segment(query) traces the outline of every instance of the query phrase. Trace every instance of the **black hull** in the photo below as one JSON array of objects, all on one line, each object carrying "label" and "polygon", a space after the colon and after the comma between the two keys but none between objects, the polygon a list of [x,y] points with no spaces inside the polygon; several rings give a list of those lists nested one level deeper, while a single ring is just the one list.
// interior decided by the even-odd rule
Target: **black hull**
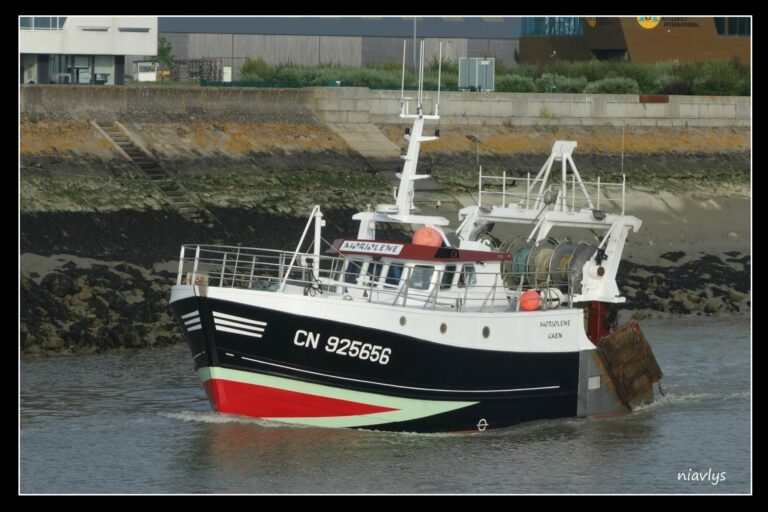
[{"label": "black hull", "polygon": [[[531,420],[576,416],[580,352],[510,352],[462,348],[418,339],[349,323],[344,323],[198,296],[175,301],[173,307],[191,350],[196,368],[206,381],[206,389],[215,410],[280,420],[287,413],[292,422],[316,425],[345,426],[394,431],[433,432],[473,430],[504,427]],[[350,356],[351,348],[342,354],[326,350],[334,338],[360,341],[380,348],[378,361]],[[372,413],[366,412],[361,397],[381,398],[386,405],[401,399],[413,412],[387,412],[400,407],[389,405]],[[342,415],[349,416],[345,421],[323,423],[319,410],[327,406],[326,400],[335,400],[329,407],[350,407]],[[320,397],[317,402],[290,409],[289,402],[311,401],[315,393]],[[291,383],[291,390],[273,389],[272,382]],[[418,402],[438,408],[419,412]],[[253,396],[232,399],[233,395],[244,390]],[[386,364],[382,364],[384,349],[389,349]],[[333,398],[319,396],[330,390]],[[354,417],[366,419],[357,424]],[[442,403],[450,410],[439,410]]]}]

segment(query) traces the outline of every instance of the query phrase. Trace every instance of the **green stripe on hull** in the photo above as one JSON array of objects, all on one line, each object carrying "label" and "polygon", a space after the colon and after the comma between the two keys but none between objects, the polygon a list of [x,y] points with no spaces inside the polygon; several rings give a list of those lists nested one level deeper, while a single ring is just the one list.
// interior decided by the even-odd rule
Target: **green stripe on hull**
[{"label": "green stripe on hull", "polygon": [[263,418],[269,420],[295,424],[301,424],[324,427],[358,427],[411,420],[435,415],[473,405],[479,402],[473,401],[451,401],[414,399],[350,390],[318,384],[303,382],[285,378],[216,367],[205,367],[197,370],[202,383],[213,378],[274,388],[301,393],[397,409],[393,411],[351,416],[279,418]]}]

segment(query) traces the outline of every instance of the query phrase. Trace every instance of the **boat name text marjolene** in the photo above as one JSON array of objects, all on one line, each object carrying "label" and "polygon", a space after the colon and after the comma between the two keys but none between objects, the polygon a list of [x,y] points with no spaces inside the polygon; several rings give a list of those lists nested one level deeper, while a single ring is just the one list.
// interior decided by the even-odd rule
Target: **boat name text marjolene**
[{"label": "boat name text marjolene", "polygon": [[[549,328],[568,327],[571,325],[571,321],[569,319],[565,320],[544,320],[539,322],[540,328]],[[547,339],[563,339],[565,334],[561,331],[551,331],[547,333]]]},{"label": "boat name text marjolene", "polygon": [[570,319],[565,320],[544,320],[539,322],[540,327],[565,327],[570,326]]},{"label": "boat name text marjolene", "polygon": [[[342,356],[346,356],[384,365],[388,364],[391,354],[391,348],[381,346],[355,340],[350,340],[346,338],[340,338],[336,336],[329,336],[324,345],[325,351],[331,353]],[[321,339],[321,334],[303,330],[296,330],[294,337],[294,345],[317,350]]]}]

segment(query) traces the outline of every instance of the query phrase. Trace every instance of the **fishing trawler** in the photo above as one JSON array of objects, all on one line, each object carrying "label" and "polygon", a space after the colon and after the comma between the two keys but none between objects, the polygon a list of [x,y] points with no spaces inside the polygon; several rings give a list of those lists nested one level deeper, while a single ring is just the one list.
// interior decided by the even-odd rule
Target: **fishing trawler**
[{"label": "fishing trawler", "polygon": [[[418,214],[413,205],[415,182],[428,176],[416,173],[420,146],[440,136],[424,134],[424,123],[439,120],[439,87],[431,114],[424,113],[423,61],[415,98],[405,98],[402,87],[399,118],[413,123],[405,132],[408,143],[394,204],[380,204],[352,216],[360,223],[357,235],[325,243],[321,207],[314,207],[294,251],[208,245],[184,245],[181,249],[176,285],[172,287],[171,304],[210,402],[215,411],[303,425],[417,432],[480,431],[538,419],[621,414],[653,399],[653,384],[663,376],[636,322],[615,330],[610,311],[622,301],[615,279],[627,235],[640,228],[641,220],[624,212],[624,183],[583,182],[572,157],[577,142],[556,140],[550,156],[535,177],[480,176],[478,204],[459,210],[460,225],[452,231],[445,217]],[[377,224],[398,224],[415,228],[411,242],[377,239]],[[492,233],[495,224],[519,224],[526,233],[500,243]],[[589,232],[591,243],[571,240],[573,231]],[[607,199],[609,189],[621,192],[617,199]],[[558,229],[568,236],[556,239]]]}]

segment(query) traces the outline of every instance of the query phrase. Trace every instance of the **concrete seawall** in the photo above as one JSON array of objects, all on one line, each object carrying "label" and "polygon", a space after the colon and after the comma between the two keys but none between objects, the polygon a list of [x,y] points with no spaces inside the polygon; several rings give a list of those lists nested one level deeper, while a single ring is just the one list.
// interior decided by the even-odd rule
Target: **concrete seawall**
[{"label": "concrete seawall", "polygon": [[[452,125],[562,126],[617,126],[658,127],[738,127],[751,125],[751,97],[721,97],[669,96],[649,98],[636,95],[507,93],[442,92],[440,103],[441,124]],[[383,124],[396,122],[399,91],[379,91],[362,88],[334,89],[314,89],[315,107],[325,121],[357,123],[364,122]],[[428,92],[424,111],[431,112],[437,92]]]},{"label": "concrete seawall", "polygon": [[[399,148],[404,145],[401,120],[398,116],[399,91],[381,91],[364,88],[251,89],[239,88],[58,86],[33,85],[21,87],[21,141],[22,165],[43,167],[53,161],[60,168],[76,161],[97,170],[117,163],[121,156],[88,124],[90,120],[105,122],[119,120],[170,169],[185,174],[246,167],[255,170],[315,170],[328,169],[393,171],[400,165]],[[592,169],[612,171],[619,156],[625,154],[625,170],[707,169],[749,171],[751,97],[706,97],[678,96],[646,98],[635,95],[597,95],[446,92],[442,94],[440,123],[427,128],[444,128],[440,140],[423,148],[435,170],[477,168],[477,164],[513,170],[540,166],[555,140],[578,140],[578,154]],[[428,91],[426,105],[428,111],[435,93]]]},{"label": "concrete seawall", "polygon": [[21,87],[21,117],[58,121],[75,121],[91,119],[99,121],[108,121],[128,119],[144,122],[166,122],[171,121],[186,122],[200,117],[212,121],[225,120],[245,122],[270,122],[274,121],[305,122],[315,120],[312,106],[314,97],[311,89],[266,89],[174,87],[37,86],[26,86]]},{"label": "concrete seawall", "polygon": [[[261,89],[251,88],[149,87],[59,86],[25,85],[21,88],[21,116],[34,116],[41,119],[63,120],[127,118],[146,121],[162,121],[203,117],[210,120],[271,121],[307,121],[315,117],[328,123],[366,123],[385,124],[396,123],[400,92],[351,88]],[[751,97],[658,96],[651,98],[632,95],[442,92],[441,97],[441,124],[456,125],[561,126],[566,125],[591,126],[686,127],[747,127],[751,125]],[[427,92],[426,110],[430,111],[437,92]]]}]

